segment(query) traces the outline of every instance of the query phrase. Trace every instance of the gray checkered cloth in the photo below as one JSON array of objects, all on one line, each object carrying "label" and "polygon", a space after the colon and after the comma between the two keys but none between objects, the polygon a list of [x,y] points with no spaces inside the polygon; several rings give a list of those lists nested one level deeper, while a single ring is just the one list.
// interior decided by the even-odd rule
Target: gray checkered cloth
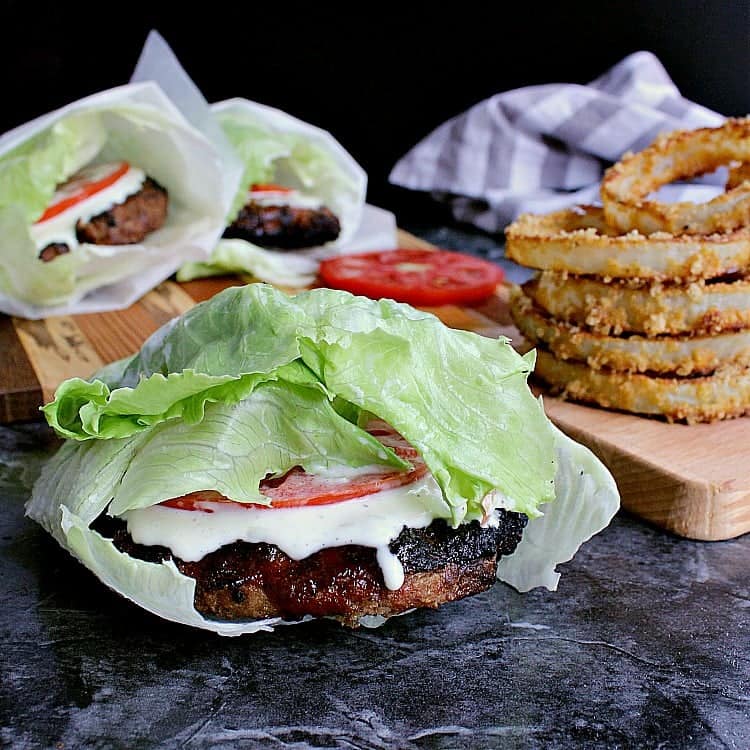
[{"label": "gray checkered cloth", "polygon": [[[630,55],[588,85],[552,84],[526,87],[499,94],[481,102],[436,129],[398,161],[390,175],[390,182],[411,189],[431,192],[436,198],[450,202],[455,217],[490,232],[499,232],[522,212],[544,213],[572,205],[597,202],[602,171],[626,152],[644,149],[660,132],[720,125],[725,117],[683,98],[658,59],[649,52],[642,51]],[[702,180],[698,184],[664,188],[660,197],[665,200],[704,200],[714,195],[725,174]]]}]

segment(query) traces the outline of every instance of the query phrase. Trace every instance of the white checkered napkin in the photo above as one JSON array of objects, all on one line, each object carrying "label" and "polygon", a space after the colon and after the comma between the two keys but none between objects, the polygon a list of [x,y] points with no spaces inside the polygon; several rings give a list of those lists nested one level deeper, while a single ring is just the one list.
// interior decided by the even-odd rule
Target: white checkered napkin
[{"label": "white checkered napkin", "polygon": [[[432,192],[438,199],[450,201],[455,217],[491,232],[499,232],[522,212],[542,213],[577,204],[597,202],[603,170],[627,151],[638,151],[651,143],[660,132],[720,125],[725,117],[683,98],[655,55],[643,50],[630,55],[588,85],[552,84],[527,87],[497,94],[438,127],[397,162],[390,175],[390,182],[411,189]],[[704,199],[717,191],[704,185],[682,185],[663,196],[665,200]]]}]

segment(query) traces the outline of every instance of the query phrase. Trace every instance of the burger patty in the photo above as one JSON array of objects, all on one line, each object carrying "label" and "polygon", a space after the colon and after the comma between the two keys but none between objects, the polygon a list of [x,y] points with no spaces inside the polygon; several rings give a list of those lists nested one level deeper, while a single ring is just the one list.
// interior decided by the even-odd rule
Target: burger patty
[{"label": "burger patty", "polygon": [[[79,242],[103,245],[117,245],[134,244],[140,242],[150,233],[160,228],[165,222],[168,205],[168,195],[166,189],[150,178],[146,178],[140,190],[129,196],[122,202],[84,222],[79,220],[76,225],[76,235]],[[66,243],[53,243],[40,250],[39,257],[42,261],[48,262],[70,250]]]},{"label": "burger patty", "polygon": [[396,591],[386,588],[374,548],[351,545],[324,549],[301,560],[293,560],[273,544],[235,542],[207,555],[198,562],[186,562],[174,557],[166,547],[138,545],[131,539],[124,521],[103,514],[91,527],[112,541],[118,550],[138,559],[155,562],[171,559],[182,573],[196,580],[195,609],[209,619],[238,620],[274,617],[297,621],[305,616],[332,617],[351,627],[358,627],[360,617],[367,615],[391,616],[418,607],[433,607],[484,591],[494,585],[498,558],[513,553],[520,540],[528,518],[522,514],[499,510],[499,526],[484,528],[476,521],[452,529],[444,520],[437,520],[424,529],[404,529],[389,546],[404,567],[405,583]]},{"label": "burger patty", "polygon": [[41,250],[38,257],[44,262],[49,262],[61,255],[68,253],[70,249],[67,243],[50,243]]},{"label": "burger patty", "polygon": [[223,237],[230,239],[242,239],[263,247],[285,250],[295,250],[320,246],[337,238],[340,233],[340,223],[337,217],[325,206],[315,209],[294,207],[286,205],[264,205],[251,200],[240,211],[233,223],[226,228]]},{"label": "burger patty", "polygon": [[77,240],[83,243],[114,245],[133,244],[140,242],[150,233],[160,228],[166,219],[168,202],[167,191],[153,179],[147,177],[140,190],[127,198],[123,203],[117,205],[85,222],[79,221],[76,227]]}]

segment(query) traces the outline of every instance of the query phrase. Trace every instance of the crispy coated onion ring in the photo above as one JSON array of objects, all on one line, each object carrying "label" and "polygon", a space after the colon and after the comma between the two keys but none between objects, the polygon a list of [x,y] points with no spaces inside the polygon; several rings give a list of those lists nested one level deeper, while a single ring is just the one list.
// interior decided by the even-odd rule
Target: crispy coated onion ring
[{"label": "crispy coated onion ring", "polygon": [[721,127],[679,131],[658,137],[655,142],[642,151],[624,156],[619,162],[608,169],[602,182],[601,195],[607,222],[622,233],[636,230],[645,234],[663,232],[705,235],[733,230],[750,222],[750,183],[743,182],[710,201],[703,203],[682,202],[667,204],[647,199],[648,195],[660,187],[676,180],[687,179],[709,172],[730,162],[750,162],[750,118],[730,119]]},{"label": "crispy coated onion ring", "polygon": [[750,276],[729,282],[695,282],[685,286],[650,284],[638,286],[616,281],[606,283],[601,280],[545,272],[523,286],[524,292],[550,316],[575,325],[586,326],[599,334],[644,333],[650,335],[692,333],[697,334],[710,334],[750,327]]},{"label": "crispy coated onion ring", "polygon": [[575,274],[619,278],[690,281],[733,273],[750,266],[750,229],[742,229],[728,233],[703,236],[679,236],[663,233],[646,236],[637,232],[619,234],[606,224],[602,209],[590,205],[574,209],[568,209],[544,215],[523,214],[506,229],[506,256],[522,265],[544,270],[564,271]]},{"label": "crispy coated onion ring", "polygon": [[538,349],[535,375],[548,383],[561,397],[641,414],[665,416],[669,421],[706,422],[742,416],[750,412],[750,368],[731,366],[725,367],[708,376],[691,378],[667,377],[653,377],[643,374],[623,373],[593,370],[583,363],[561,360],[544,350]]},{"label": "crispy coated onion ring", "polygon": [[726,185],[726,189],[728,190],[739,187],[743,182],[750,181],[750,162],[746,162],[735,166],[730,169],[728,179]]},{"label": "crispy coated onion ring", "polygon": [[750,329],[711,336],[665,336],[650,338],[641,336],[615,337],[602,335],[547,317],[519,289],[514,289],[511,298],[511,314],[521,334],[532,344],[542,344],[559,359],[582,361],[595,370],[608,369],[625,372],[672,373],[681,376],[711,373],[726,364],[750,366]]}]

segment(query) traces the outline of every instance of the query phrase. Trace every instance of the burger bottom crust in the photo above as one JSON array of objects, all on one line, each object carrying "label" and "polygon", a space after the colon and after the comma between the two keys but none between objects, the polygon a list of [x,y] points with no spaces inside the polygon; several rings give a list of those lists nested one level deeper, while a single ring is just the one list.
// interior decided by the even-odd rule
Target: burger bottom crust
[{"label": "burger bottom crust", "polygon": [[[252,580],[244,580],[228,587],[213,588],[198,577],[194,607],[207,618],[224,620],[235,620],[281,616],[287,619],[298,619],[305,616],[332,617],[348,627],[358,627],[361,616],[389,617],[419,607],[431,608],[487,590],[496,582],[496,559],[484,558],[462,565],[453,563],[434,570],[405,574],[403,586],[396,590],[385,588],[379,566],[367,564],[366,559],[339,567],[332,567],[326,578],[289,579],[279,588],[260,585]],[[348,557],[354,548],[333,548],[336,554],[325,557]],[[188,576],[192,573],[190,564],[178,563],[178,568]]]},{"label": "burger bottom crust", "polygon": [[295,561],[273,544],[237,542],[222,547],[196,562],[188,562],[175,557],[164,547],[138,545],[132,540],[123,521],[103,514],[91,527],[112,541],[119,550],[136,558],[154,562],[172,559],[180,572],[196,580],[194,603],[195,609],[208,619],[231,621],[278,617],[291,621],[312,617],[332,617],[348,627],[357,627],[364,616],[390,617],[415,608],[431,608],[487,590],[495,583],[497,561],[501,555],[511,554],[519,542],[527,520],[522,514],[502,511],[498,527],[483,528],[476,521],[454,529],[440,519],[425,529],[406,529],[388,546],[404,568],[404,582],[396,591],[386,587],[375,549],[353,545],[327,548]]}]

